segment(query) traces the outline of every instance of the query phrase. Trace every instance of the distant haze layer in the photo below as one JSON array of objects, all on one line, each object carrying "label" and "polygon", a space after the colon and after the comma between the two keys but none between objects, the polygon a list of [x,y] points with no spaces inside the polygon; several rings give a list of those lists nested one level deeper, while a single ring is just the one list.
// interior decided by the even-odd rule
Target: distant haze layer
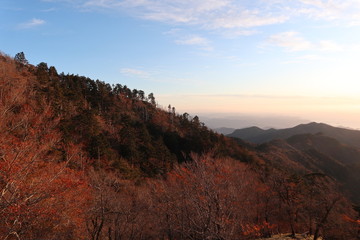
[{"label": "distant haze layer", "polygon": [[347,128],[360,129],[360,98],[339,96],[340,97],[302,96],[281,96],[259,95],[237,95],[191,95],[167,96],[163,95],[158,97],[160,103],[170,103],[176,108],[178,113],[187,112],[191,115],[199,115],[204,122],[210,127],[216,128],[223,127],[239,128],[253,126],[268,128],[272,127],[277,128],[291,127],[301,123],[306,123],[314,121],[327,123],[334,126],[339,126]]},{"label": "distant haze layer", "polygon": [[228,128],[237,129],[249,127],[253,126],[257,126],[264,129],[274,128],[278,129],[283,128],[287,128],[295,126],[299,124],[311,122],[307,120],[299,118],[292,117],[278,116],[273,116],[247,115],[241,114],[243,115],[226,115],[219,113],[221,114],[208,114],[200,115],[201,121],[205,123],[209,127],[213,129],[222,128]]}]

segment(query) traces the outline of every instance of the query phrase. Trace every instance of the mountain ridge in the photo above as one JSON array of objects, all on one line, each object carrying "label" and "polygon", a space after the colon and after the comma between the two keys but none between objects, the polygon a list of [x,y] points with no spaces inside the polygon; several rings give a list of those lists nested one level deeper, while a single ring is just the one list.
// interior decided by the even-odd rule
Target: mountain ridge
[{"label": "mountain ridge", "polygon": [[[336,159],[328,156],[320,141],[309,139],[323,137],[318,135],[300,136],[295,142],[280,140],[258,145],[215,133],[206,127],[197,116],[191,117],[187,113],[179,114],[169,104],[168,111],[158,108],[153,93],[146,96],[143,90],[131,89],[122,84],[110,85],[104,82],[72,74],[57,73],[55,67],[49,67],[43,62],[34,67],[24,60],[24,54],[14,59],[0,54],[0,191],[0,211],[4,221],[0,221],[0,239],[19,239],[140,239],[214,239],[254,239],[261,236],[270,236],[275,232],[303,232],[310,226],[328,236],[334,238],[339,235],[354,236],[353,226],[356,216],[349,200],[339,190],[339,183],[349,183],[342,176],[348,174],[348,163],[354,165],[354,177],[357,163],[347,161],[343,164]],[[330,140],[325,144],[333,144],[334,148],[340,143]],[[320,219],[328,219],[328,223],[318,224]],[[349,155],[357,153],[344,148]],[[301,217],[299,223],[292,212]],[[348,220],[341,218],[345,212]],[[330,206],[331,214],[325,211]],[[356,187],[357,179],[352,178]]]},{"label": "mountain ridge", "polygon": [[260,128],[254,127],[239,129],[236,130],[232,133],[227,135],[228,137],[239,138],[251,142],[259,144],[267,142],[276,139],[286,139],[292,136],[300,134],[322,134],[336,139],[342,143],[355,147],[360,148],[360,130],[352,130],[344,128],[334,127],[324,123],[320,123],[312,122],[307,124],[301,124],[291,128],[279,129],[271,129],[265,130]]},{"label": "mountain ridge", "polygon": [[239,144],[253,151],[258,157],[267,161],[267,163],[277,168],[291,169],[299,174],[319,173],[324,174],[338,181],[343,187],[344,193],[349,196],[356,203],[360,203],[360,179],[359,175],[360,169],[360,149],[344,144],[333,138],[319,134],[298,134],[286,139],[276,139],[260,144],[248,144],[240,139]]}]

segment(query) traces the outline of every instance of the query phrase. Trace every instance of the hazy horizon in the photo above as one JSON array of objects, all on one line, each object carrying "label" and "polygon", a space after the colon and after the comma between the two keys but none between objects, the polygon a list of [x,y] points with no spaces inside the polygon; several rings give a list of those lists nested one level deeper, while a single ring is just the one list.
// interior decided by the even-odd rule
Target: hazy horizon
[{"label": "hazy horizon", "polygon": [[[297,119],[327,123],[331,125],[360,129],[360,88],[358,63],[360,59],[360,2],[356,0],[318,0],[314,1],[302,0],[289,1],[285,0],[267,1],[257,0],[99,0],[2,0],[0,8],[0,50],[12,56],[23,51],[31,64],[45,62],[62,72],[81,75],[113,84],[120,83],[132,89],[140,89],[148,93],[153,92],[159,104],[166,107],[170,104],[180,113],[187,112],[192,115],[206,116],[213,115],[217,118],[225,118],[231,116],[247,116],[270,117],[264,120],[253,120],[265,125],[294,124]],[[288,120],[273,121],[280,116]]]},{"label": "hazy horizon", "polygon": [[[193,116],[197,115],[203,118],[216,119],[223,119],[223,121],[217,121],[220,123],[209,127],[225,127],[240,128],[252,126],[256,126],[264,128],[281,128],[292,127],[300,124],[312,122],[319,122],[328,124],[337,127],[356,129],[360,129],[360,110],[356,104],[360,103],[360,99],[338,98],[305,97],[289,96],[285,97],[277,96],[224,96],[225,99],[231,99],[231,101],[226,101],[216,96],[184,96],[178,97],[167,96],[163,98],[160,95],[160,102],[168,102],[173,99],[173,104],[179,113],[186,112]],[[203,104],[209,107],[201,109],[200,104]],[[206,120],[200,119],[206,123]]]}]

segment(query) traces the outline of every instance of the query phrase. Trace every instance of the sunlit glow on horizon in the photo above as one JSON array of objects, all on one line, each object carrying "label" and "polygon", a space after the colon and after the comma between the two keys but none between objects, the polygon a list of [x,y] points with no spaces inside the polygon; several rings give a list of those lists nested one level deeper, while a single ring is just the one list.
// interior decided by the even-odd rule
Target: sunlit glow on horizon
[{"label": "sunlit glow on horizon", "polygon": [[23,50],[30,63],[36,65],[41,62],[47,62],[49,66],[55,66],[59,72],[82,75],[114,84],[118,83],[150,93],[154,93],[160,105],[173,105],[181,112],[188,112],[194,115],[215,113],[224,114],[282,115],[356,128],[360,128],[360,97],[360,67],[360,5],[358,0],[278,1],[246,0],[195,0],[191,1],[153,0],[140,1],[106,0],[102,1],[90,0],[34,0],[3,0],[0,9],[0,51],[13,56]]},{"label": "sunlit glow on horizon", "polygon": [[190,95],[179,95],[174,97],[174,95],[164,96],[158,96],[159,102],[168,102],[173,99],[172,106],[176,107],[178,113],[187,112],[191,114],[207,115],[216,117],[212,114],[216,113],[217,117],[226,116],[239,116],[243,115],[262,116],[274,116],[297,117],[311,121],[322,122],[339,126],[360,129],[360,97],[356,98],[346,97],[323,97],[279,96],[254,96],[248,95],[228,96]]}]

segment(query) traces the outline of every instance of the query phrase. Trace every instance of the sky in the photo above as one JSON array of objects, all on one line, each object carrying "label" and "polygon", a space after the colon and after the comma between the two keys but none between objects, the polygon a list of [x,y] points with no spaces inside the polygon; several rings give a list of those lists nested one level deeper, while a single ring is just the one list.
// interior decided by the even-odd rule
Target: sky
[{"label": "sky", "polygon": [[58,72],[77,74],[104,81],[111,84],[119,83],[133,89],[143,90],[147,93],[153,92],[159,105],[165,108],[170,104],[181,114],[186,112],[193,116],[197,115],[209,118],[262,119],[261,126],[275,126],[274,119],[289,119],[288,123],[316,121],[338,126],[360,129],[360,4],[360,0],[0,0],[0,51],[12,56],[23,51],[31,64],[45,62],[50,66],[55,66]]}]

